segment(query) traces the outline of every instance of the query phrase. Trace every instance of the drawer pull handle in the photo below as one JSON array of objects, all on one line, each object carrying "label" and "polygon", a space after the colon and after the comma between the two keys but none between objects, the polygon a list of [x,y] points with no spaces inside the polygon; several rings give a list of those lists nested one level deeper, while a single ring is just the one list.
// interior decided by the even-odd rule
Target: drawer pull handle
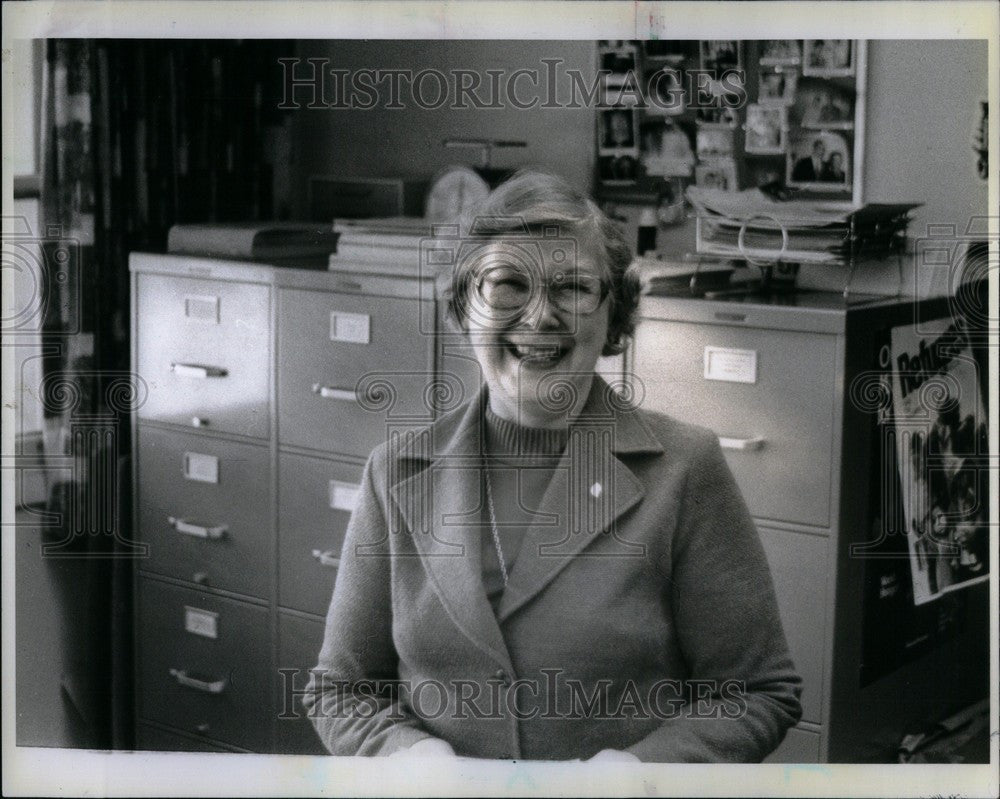
[{"label": "drawer pull handle", "polygon": [[170,516],[168,519],[169,524],[179,533],[212,540],[218,540],[224,537],[228,529],[227,525],[208,526],[195,524],[182,519]]},{"label": "drawer pull handle", "polygon": [[172,372],[180,377],[203,379],[214,377],[225,377],[227,374],[227,370],[217,367],[206,366],[195,364],[181,363],[173,362],[170,367]]},{"label": "drawer pull handle", "polygon": [[339,568],[340,562],[340,558],[336,556],[333,551],[322,551],[315,548],[311,553],[314,558],[318,560],[321,565],[332,568]]},{"label": "drawer pull handle", "polygon": [[763,448],[765,443],[765,439],[761,437],[741,438],[732,438],[719,436],[719,444],[723,449],[741,451],[757,451]]},{"label": "drawer pull handle", "polygon": [[316,383],[312,388],[313,392],[324,399],[328,399],[344,401],[356,401],[356,394],[354,390],[348,389],[340,389]]},{"label": "drawer pull handle", "polygon": [[190,676],[185,670],[180,670],[171,668],[169,671],[170,675],[175,678],[178,684],[199,691],[212,694],[220,694],[225,690],[228,680],[225,678],[209,681]]}]

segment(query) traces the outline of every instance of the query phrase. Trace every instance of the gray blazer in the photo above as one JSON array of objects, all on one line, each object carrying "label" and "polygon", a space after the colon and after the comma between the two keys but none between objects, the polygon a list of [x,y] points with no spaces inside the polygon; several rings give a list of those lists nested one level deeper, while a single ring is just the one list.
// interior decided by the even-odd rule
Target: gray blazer
[{"label": "gray blazer", "polygon": [[557,759],[587,758],[604,748],[625,749],[647,761],[758,761],[774,749],[800,717],[800,681],[791,661],[778,613],[769,569],[755,528],[713,433],[664,416],[630,408],[598,378],[520,550],[498,612],[493,613],[481,581],[480,540],[482,509],[479,472],[483,393],[416,435],[377,447],[366,465],[359,502],[348,527],[338,576],[326,622],[325,640],[304,703],[327,749],[334,754],[388,754],[430,735],[448,740],[460,755],[488,758]]}]

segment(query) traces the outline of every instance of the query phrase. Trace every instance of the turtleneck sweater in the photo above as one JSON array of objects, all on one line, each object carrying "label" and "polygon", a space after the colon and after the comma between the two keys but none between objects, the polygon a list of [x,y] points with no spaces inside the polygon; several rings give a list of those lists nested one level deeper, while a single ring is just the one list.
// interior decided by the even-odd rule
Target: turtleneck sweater
[{"label": "turtleneck sweater", "polygon": [[500,548],[509,577],[512,572],[526,533],[530,526],[569,438],[569,431],[564,428],[530,428],[504,419],[494,414],[487,403],[484,416],[485,420],[487,457],[483,490],[483,522],[481,529],[482,576],[487,596],[494,610],[498,609],[504,590],[503,576],[500,567],[500,558],[494,538],[486,492],[485,479],[488,470]]}]

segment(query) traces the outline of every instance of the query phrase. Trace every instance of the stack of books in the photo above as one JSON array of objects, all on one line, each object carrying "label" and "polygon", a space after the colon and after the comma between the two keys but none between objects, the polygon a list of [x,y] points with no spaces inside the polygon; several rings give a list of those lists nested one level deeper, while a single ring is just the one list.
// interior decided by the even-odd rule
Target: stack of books
[{"label": "stack of books", "polygon": [[311,223],[281,222],[249,222],[241,223],[175,224],[168,232],[167,249],[168,253],[240,260],[278,261],[289,259],[325,258],[336,249],[338,234],[328,226]]},{"label": "stack of books", "polygon": [[329,256],[329,269],[334,270],[344,270],[391,273],[403,272],[417,274],[420,267],[421,243],[427,241],[431,235],[430,222],[420,217],[389,217],[385,218],[337,220],[332,228],[339,236],[336,252]]},{"label": "stack of books", "polygon": [[736,192],[690,187],[686,194],[696,211],[696,246],[699,253],[758,262],[790,262],[822,264],[853,264],[856,258],[879,258],[904,252],[909,214],[920,203],[869,204],[858,206],[798,200],[782,201],[774,199],[756,189]]}]

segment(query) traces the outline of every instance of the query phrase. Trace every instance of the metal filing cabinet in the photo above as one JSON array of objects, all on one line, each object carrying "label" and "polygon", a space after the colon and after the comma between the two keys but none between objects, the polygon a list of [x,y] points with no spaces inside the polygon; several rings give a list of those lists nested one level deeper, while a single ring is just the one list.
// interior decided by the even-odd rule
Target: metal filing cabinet
[{"label": "metal filing cabinet", "polygon": [[[880,467],[869,457],[875,434],[872,413],[863,413],[851,398],[852,383],[876,364],[875,352],[891,327],[940,317],[949,311],[947,302],[857,298],[848,305],[840,295],[811,292],[767,300],[643,297],[632,358],[633,381],[645,407],[714,430],[755,521],[772,571],[778,603],[793,660],[803,680],[802,719],[769,760],[773,762],[882,761],[904,734],[985,692],[981,664],[989,662],[976,639],[983,636],[972,617],[956,640],[866,685],[861,684],[864,561],[851,553],[851,544],[870,540],[872,514],[880,498],[872,496],[871,470]],[[948,675],[948,690],[942,689],[942,675]]]},{"label": "metal filing cabinet", "polygon": [[348,263],[340,270],[283,267],[203,258],[134,253],[132,257],[133,362],[148,394],[133,420],[136,537],[150,548],[136,570],[137,710],[138,746],[151,749],[318,753],[324,750],[301,709],[300,693],[317,658],[343,540],[367,455],[385,436],[418,427],[476,392],[479,376],[468,352],[447,350],[455,341],[441,335],[445,310],[432,282],[407,267],[371,274]]}]

